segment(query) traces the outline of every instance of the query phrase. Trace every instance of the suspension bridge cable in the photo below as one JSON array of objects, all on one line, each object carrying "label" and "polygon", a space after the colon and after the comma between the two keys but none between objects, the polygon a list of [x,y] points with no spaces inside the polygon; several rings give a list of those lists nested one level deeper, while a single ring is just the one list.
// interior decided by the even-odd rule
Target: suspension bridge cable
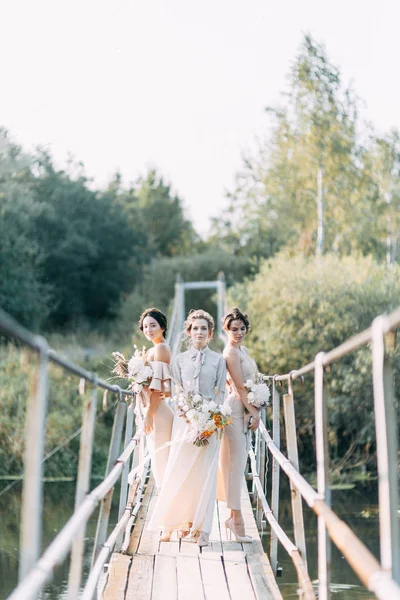
[{"label": "suspension bridge cable", "polygon": [[[81,433],[83,427],[80,427],[67,438],[58,446],[54,448],[42,459],[41,464],[43,464],[54,455],[61,450],[66,446],[75,438]],[[0,492],[0,497],[12,488],[23,479],[24,475],[25,474],[21,474],[11,483],[3,488]],[[106,411],[102,412],[96,417],[96,421],[102,416],[106,414],[119,403],[117,401],[111,405]]]}]

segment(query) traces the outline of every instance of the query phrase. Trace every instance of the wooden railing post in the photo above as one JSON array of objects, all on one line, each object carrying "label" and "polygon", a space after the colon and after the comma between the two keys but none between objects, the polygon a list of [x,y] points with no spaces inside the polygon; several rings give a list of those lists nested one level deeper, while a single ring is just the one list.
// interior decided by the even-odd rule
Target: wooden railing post
[{"label": "wooden railing post", "polygon": [[397,418],[395,406],[395,398],[393,386],[393,374],[391,365],[385,352],[384,337],[386,318],[381,316],[375,319],[372,325],[372,352],[376,439],[379,494],[380,552],[382,568],[390,574],[394,580],[400,583],[400,537],[399,522],[397,513],[399,500],[398,487],[397,456]]},{"label": "wooden railing post", "polygon": [[[121,392],[119,392],[119,400],[114,418],[114,422],[110,444],[105,477],[108,475],[114,466],[120,452],[123,427],[126,411],[126,403],[122,398]],[[113,492],[113,487],[110,490],[101,502],[92,559],[92,567],[100,550],[106,540]]]},{"label": "wooden railing post", "polygon": [[[256,506],[255,483],[254,479],[255,475],[254,468],[253,470],[253,466],[250,462],[251,469],[251,473],[249,473],[249,477],[251,482],[251,490],[249,493],[249,495],[252,507],[253,508]],[[247,441],[249,448],[253,449],[253,443],[254,435],[252,431],[248,429],[247,436],[248,436]]]},{"label": "wooden railing post", "polygon": [[[276,389],[276,381],[274,376],[272,390],[272,435],[275,446],[280,450],[280,400],[279,395]],[[272,479],[271,502],[271,510],[276,521],[279,522],[279,496],[280,474],[280,467],[278,462],[274,456],[272,466]],[[272,570],[276,575],[278,564],[278,539],[276,534],[272,528],[271,530],[270,549],[270,558]]]},{"label": "wooden railing post", "polygon": [[260,469],[260,450],[261,438],[259,429],[258,428],[254,435],[254,450],[256,466],[256,473],[253,472],[252,488],[253,498],[253,505],[255,509],[256,521],[258,525],[260,515],[260,511],[262,514],[262,511],[259,492],[256,484],[256,480],[259,479]]},{"label": "wooden railing post", "polygon": [[[258,430],[259,446],[259,454],[258,469],[259,477],[262,489],[266,496],[266,444],[264,438]],[[257,505],[259,508],[257,516],[257,524],[260,531],[262,530],[263,520],[264,513],[263,512],[262,504],[258,501]],[[265,408],[261,410],[260,418],[263,424],[266,425],[266,413]]]},{"label": "wooden railing post", "polygon": [[[121,480],[120,498],[119,505],[118,520],[120,520],[122,516],[126,506],[128,490],[128,477],[130,464],[130,461],[127,461],[124,466],[122,473]],[[128,446],[133,436],[134,416],[134,400],[129,405],[127,409],[127,414],[125,426],[124,449]]]},{"label": "wooden railing post", "polygon": [[[283,400],[285,419],[285,425],[288,456],[289,460],[299,473],[299,465],[296,429],[292,378],[289,378],[289,393],[283,396]],[[302,556],[305,565],[307,566],[306,546],[304,525],[302,501],[301,495],[295,485],[290,480],[291,496],[292,512],[294,531],[295,543]]]},{"label": "wooden railing post", "polygon": [[[323,364],[324,352],[319,352],[315,358],[315,427],[316,447],[317,471],[317,486],[318,492],[324,499],[327,506],[331,506],[330,490],[328,483],[329,456],[328,451],[327,431],[328,427],[327,410],[324,392],[324,369]],[[318,516],[318,560],[319,600],[329,600],[331,596],[330,591],[331,549],[330,539],[326,527],[324,516]]]},{"label": "wooden railing post", "polygon": [[[90,488],[90,479],[94,436],[97,401],[97,390],[96,383],[91,395],[84,405],[83,410],[82,426],[79,456],[78,472],[75,495],[75,511],[77,510],[85,498]],[[84,539],[86,524],[84,524],[76,537],[72,547],[68,586],[68,600],[74,600],[78,597],[82,574],[82,565],[84,549]]]},{"label": "wooden railing post", "polygon": [[[120,496],[119,505],[118,522],[122,517],[126,507],[128,494],[128,485],[129,463],[132,461],[127,461],[124,466],[122,473],[121,480]],[[128,405],[125,429],[124,450],[128,445],[133,437],[134,413],[134,400]],[[123,532],[117,537],[116,550],[120,550],[123,539]]]},{"label": "wooden railing post", "polygon": [[37,338],[40,345],[39,356],[39,365],[32,384],[27,403],[26,420],[24,462],[25,473],[23,482],[21,516],[20,551],[19,580],[21,582],[39,559],[41,547],[43,492],[43,482],[42,478],[43,470],[43,459],[45,439],[45,427],[47,408],[48,380],[48,347],[45,338]]}]

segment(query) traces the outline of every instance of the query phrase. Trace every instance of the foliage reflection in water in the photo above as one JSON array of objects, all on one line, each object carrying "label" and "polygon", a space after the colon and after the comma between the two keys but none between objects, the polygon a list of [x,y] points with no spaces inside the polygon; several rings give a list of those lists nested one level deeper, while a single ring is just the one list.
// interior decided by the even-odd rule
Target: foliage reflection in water
[{"label": "foliage reflection in water", "polygon": [[[374,555],[379,559],[378,498],[375,483],[349,489],[332,489],[332,507],[335,511],[355,532]],[[332,542],[332,566],[331,587],[332,597],[336,600],[374,600],[376,596],[365,588],[335,545]],[[304,519],[305,523],[308,569],[317,594],[318,587],[317,582],[318,575],[317,548],[317,518],[311,509],[303,503]],[[282,546],[278,542],[278,558],[279,564],[283,569],[282,577],[277,579],[279,587],[285,600],[298,598],[297,574],[290,558]],[[279,518],[280,524],[292,540],[294,540],[289,488],[286,480],[282,476]],[[270,537],[268,525],[266,531],[262,536],[264,549],[269,552]]]},{"label": "foliage reflection in water", "polygon": [[[19,528],[21,497],[21,483],[18,483],[14,488],[0,497],[0,512],[1,516],[0,525],[0,600],[5,600],[17,584],[18,577],[19,541]],[[44,484],[44,502],[43,541],[42,546],[44,550],[54,538],[72,514],[74,506],[75,482],[50,482]],[[62,600],[67,597],[67,583],[69,563],[67,559],[56,571],[53,580],[47,584],[40,595],[40,600]],[[98,511],[95,511],[86,528],[86,538],[84,568],[84,577],[88,573],[90,566],[92,549],[94,541]],[[113,499],[113,513],[110,520],[114,522],[116,516],[118,497],[118,490],[116,490]],[[93,487],[99,482],[92,482]]]}]

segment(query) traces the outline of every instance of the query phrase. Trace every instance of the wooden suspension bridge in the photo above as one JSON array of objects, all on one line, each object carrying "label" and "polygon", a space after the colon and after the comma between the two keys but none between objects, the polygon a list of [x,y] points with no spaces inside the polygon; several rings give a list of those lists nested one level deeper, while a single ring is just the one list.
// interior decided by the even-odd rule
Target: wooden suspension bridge
[{"label": "wooden suspension bridge", "polygon": [[[21,513],[19,583],[7,600],[33,600],[39,598],[42,588],[52,577],[57,566],[70,557],[67,599],[72,600],[159,600],[195,600],[278,599],[282,597],[275,579],[278,568],[278,541],[291,558],[298,574],[298,598],[326,600],[330,598],[330,548],[332,540],[365,586],[381,600],[400,600],[400,544],[396,414],[392,372],[385,350],[385,343],[395,343],[395,332],[400,326],[400,311],[376,317],[371,327],[327,353],[319,352],[313,362],[287,374],[269,376],[272,392],[272,432],[267,431],[264,411],[259,429],[250,446],[247,471],[243,483],[242,496],[246,530],[253,538],[252,544],[243,544],[227,539],[224,524],[226,507],[217,501],[209,546],[201,548],[185,540],[159,541],[159,534],[148,531],[147,524],[156,496],[143,436],[134,430],[134,394],[106,382],[54,352],[43,338],[32,334],[0,310],[0,331],[39,355],[36,379],[27,402],[24,474]],[[351,529],[335,514],[330,505],[327,409],[324,393],[324,370],[334,362],[365,345],[371,345],[379,491],[380,560],[374,557]],[[75,512],[41,555],[42,505],[43,485],[42,476],[49,362],[54,362],[79,378],[79,386],[84,398],[78,473],[76,483]],[[317,460],[317,491],[299,473],[294,403],[295,381],[314,373],[315,425]],[[90,480],[95,421],[99,391],[114,395],[117,401],[105,478],[90,492]],[[225,306],[225,284],[222,276],[215,282],[177,282],[168,340],[174,353],[178,352],[185,308],[185,290],[205,287],[217,290],[219,318]],[[313,585],[308,574],[303,509],[303,501],[313,510],[318,520],[318,582]],[[290,480],[294,540],[279,525],[279,486],[282,473]],[[90,574],[82,581],[86,523],[100,506]],[[109,524],[113,491],[118,480],[120,484],[118,522],[110,532]],[[263,550],[258,531],[266,521],[271,527],[270,550],[268,556]],[[272,459],[270,504],[266,493],[266,467],[269,455]],[[282,423],[285,429],[287,456],[280,451],[280,433]],[[286,393],[280,398],[278,383],[286,387]],[[281,424],[281,405],[285,419]]]}]

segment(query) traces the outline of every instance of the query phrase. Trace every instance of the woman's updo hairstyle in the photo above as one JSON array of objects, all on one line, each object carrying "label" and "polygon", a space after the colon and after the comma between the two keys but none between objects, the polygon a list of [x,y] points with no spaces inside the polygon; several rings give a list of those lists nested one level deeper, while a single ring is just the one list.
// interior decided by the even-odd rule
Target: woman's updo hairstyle
[{"label": "woman's updo hairstyle", "polygon": [[246,328],[246,332],[249,332],[250,328],[250,323],[247,314],[240,311],[240,309],[234,306],[222,319],[222,325],[225,330],[229,330],[233,321],[238,320],[242,321]]},{"label": "woman's updo hairstyle", "polygon": [[164,336],[166,335],[167,329],[167,317],[158,309],[153,307],[145,310],[141,315],[138,322],[138,325],[141,331],[143,331],[143,323],[144,319],[148,316],[153,318],[157,321],[160,326],[164,331]]},{"label": "woman's updo hairstyle", "polygon": [[201,319],[205,320],[208,324],[208,331],[211,337],[212,333],[213,335],[215,325],[213,318],[209,313],[201,309],[192,309],[188,314],[188,316],[184,323],[184,330],[186,335],[190,337],[190,332],[194,321],[197,319]]}]

